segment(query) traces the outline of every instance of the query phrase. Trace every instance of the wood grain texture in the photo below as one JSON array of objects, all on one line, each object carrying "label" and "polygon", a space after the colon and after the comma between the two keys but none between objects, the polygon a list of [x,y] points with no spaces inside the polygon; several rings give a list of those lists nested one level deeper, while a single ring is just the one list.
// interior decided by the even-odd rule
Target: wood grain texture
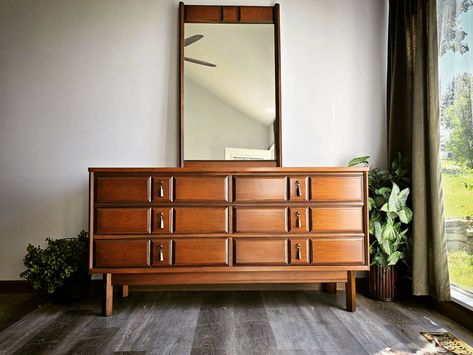
[{"label": "wood grain texture", "polygon": [[240,22],[245,23],[267,23],[269,24],[274,23],[274,7],[246,6],[240,6]]},{"label": "wood grain texture", "polygon": [[103,275],[103,285],[104,289],[102,305],[102,315],[105,316],[110,316],[112,315],[113,305],[113,287],[111,282],[112,280],[112,275],[109,273]]},{"label": "wood grain texture", "polygon": [[266,202],[285,202],[287,199],[287,181],[285,176],[238,176],[234,178],[234,202],[249,202],[253,201]]},{"label": "wood grain texture", "polygon": [[95,216],[95,233],[100,234],[137,234],[144,233],[146,234],[151,232],[151,209],[147,208],[97,208]]},{"label": "wood grain texture", "polygon": [[[336,295],[329,295],[315,291],[242,291],[144,292],[132,291],[128,299],[116,298],[114,317],[100,318],[100,303],[93,297],[86,297],[78,302],[69,302],[65,304],[42,303],[40,307],[32,307],[0,331],[0,354],[95,354],[99,353],[158,354],[223,353],[238,354],[376,354],[388,347],[394,352],[413,353],[428,346],[428,342],[419,335],[418,331],[449,331],[468,343],[473,345],[473,333],[454,322],[422,300],[410,300],[402,302],[377,302],[359,295],[357,313],[345,311],[345,296],[341,291]],[[1,316],[7,316],[15,312],[25,300],[15,295],[0,295]]]},{"label": "wood grain texture", "polygon": [[97,177],[95,183],[96,195],[95,193],[96,202],[147,202],[151,200],[150,191],[150,177],[144,176],[137,176],[135,177]]},{"label": "wood grain texture", "polygon": [[239,21],[239,7],[235,6],[224,6],[222,7],[223,15],[223,22],[228,23],[235,23]]},{"label": "wood grain texture", "polygon": [[363,176],[361,175],[345,176],[338,176],[334,175],[330,176],[315,176],[311,177],[311,201],[322,202],[345,201],[363,201]]},{"label": "wood grain texture", "polygon": [[191,5],[185,5],[185,22],[204,23],[217,23],[222,22],[222,6]]},{"label": "wood grain texture", "polygon": [[364,264],[364,251],[363,238],[334,238],[320,239],[312,239],[312,258],[313,256],[312,264],[317,265],[344,264]]},{"label": "wood grain texture", "polygon": [[235,265],[285,265],[289,263],[288,252],[288,240],[279,238],[277,239],[260,239],[252,238],[254,239],[234,238],[234,257]]},{"label": "wood grain texture", "polygon": [[215,202],[228,202],[228,176],[176,176],[175,181],[175,202],[200,202],[204,201]]},{"label": "wood grain texture", "polygon": [[225,266],[229,264],[228,259],[228,238],[207,238],[205,239],[193,238],[191,239],[177,239],[173,241],[174,256],[174,260],[173,264],[177,266],[204,266],[208,265]]},{"label": "wood grain texture", "polygon": [[363,232],[364,223],[363,218],[363,211],[362,207],[340,207],[321,207],[311,208],[311,220],[312,231],[320,233],[329,232],[343,232],[347,233],[352,232]]},{"label": "wood grain texture", "polygon": [[228,207],[176,207],[174,210],[174,226],[175,233],[180,234],[216,233],[228,233]]},{"label": "wood grain texture", "polygon": [[236,207],[234,210],[234,233],[283,233],[287,232],[287,207]]},{"label": "wood grain texture", "polygon": [[97,240],[95,243],[95,267],[146,267],[150,265],[149,244],[149,240]]},{"label": "wood grain texture", "polygon": [[356,309],[356,287],[355,272],[353,271],[348,271],[347,274],[346,296],[346,307],[349,312],[354,312]]}]

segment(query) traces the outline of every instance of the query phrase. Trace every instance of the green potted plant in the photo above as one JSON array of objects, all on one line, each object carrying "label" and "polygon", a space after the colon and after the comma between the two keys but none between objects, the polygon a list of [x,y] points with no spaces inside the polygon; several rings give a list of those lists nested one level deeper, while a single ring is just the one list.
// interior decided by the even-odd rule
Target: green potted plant
[{"label": "green potted plant", "polygon": [[[413,217],[413,212],[408,206],[408,199],[410,192],[408,175],[409,165],[408,161],[399,153],[393,161],[389,171],[377,168],[370,168],[369,175],[369,196],[368,201],[369,217],[370,251],[371,263],[369,283],[370,298],[387,301],[398,299],[400,294],[400,277],[401,261],[407,264],[409,249],[409,226]],[[368,156],[351,159],[348,166],[362,165],[369,166]]]},{"label": "green potted plant", "polygon": [[26,279],[36,291],[50,295],[53,295],[56,299],[75,298],[81,296],[87,289],[87,285],[89,280],[88,273],[87,257],[88,253],[88,239],[86,231],[81,231],[76,237],[59,239],[46,238],[47,246],[44,248],[30,244],[27,247],[27,253],[24,259],[24,263],[26,270],[19,275]]}]

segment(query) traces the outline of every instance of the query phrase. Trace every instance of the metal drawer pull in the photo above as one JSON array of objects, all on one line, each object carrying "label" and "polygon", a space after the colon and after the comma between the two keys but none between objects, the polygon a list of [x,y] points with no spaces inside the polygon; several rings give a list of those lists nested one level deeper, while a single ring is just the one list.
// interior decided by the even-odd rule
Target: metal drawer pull
[{"label": "metal drawer pull", "polygon": [[297,260],[301,260],[302,259],[301,252],[301,247],[300,243],[297,243],[296,246],[296,258]]},{"label": "metal drawer pull", "polygon": [[296,187],[296,196],[300,197],[301,195],[300,181],[299,183],[298,179],[295,183]]},{"label": "metal drawer pull", "polygon": [[302,227],[301,218],[301,214],[300,212],[296,212],[296,226],[297,228],[301,228]]},{"label": "metal drawer pull", "polygon": [[164,192],[163,181],[160,181],[159,184],[159,197],[162,197],[160,198],[164,197]]},{"label": "metal drawer pull", "polygon": [[163,245],[161,243],[158,247],[159,251],[159,261],[162,262],[164,261],[163,249]]},{"label": "metal drawer pull", "polygon": [[164,221],[164,216],[162,212],[159,215],[159,229],[163,229],[165,228]]}]

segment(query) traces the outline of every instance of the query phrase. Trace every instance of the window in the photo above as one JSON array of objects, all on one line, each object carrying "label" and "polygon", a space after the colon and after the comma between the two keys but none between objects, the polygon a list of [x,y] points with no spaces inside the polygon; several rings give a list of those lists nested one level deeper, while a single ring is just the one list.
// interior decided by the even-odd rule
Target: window
[{"label": "window", "polygon": [[473,0],[438,0],[438,6],[439,66],[439,80],[441,127],[440,133],[445,215],[450,278],[452,285],[452,297],[457,301],[473,307]]}]

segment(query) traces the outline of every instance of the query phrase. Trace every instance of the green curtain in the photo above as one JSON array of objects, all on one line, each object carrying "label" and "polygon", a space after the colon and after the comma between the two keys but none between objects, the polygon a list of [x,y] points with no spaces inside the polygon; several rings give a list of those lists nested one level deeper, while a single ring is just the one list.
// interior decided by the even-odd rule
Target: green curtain
[{"label": "green curtain", "polygon": [[414,295],[431,295],[440,301],[450,300],[450,291],[443,209],[443,200],[441,182],[440,151],[440,129],[438,79],[438,51],[436,17],[436,0],[389,0],[387,105],[388,135],[388,153],[391,160],[398,151],[411,158],[412,166],[412,204],[414,215],[412,232],[413,236],[412,253],[412,287]]}]

